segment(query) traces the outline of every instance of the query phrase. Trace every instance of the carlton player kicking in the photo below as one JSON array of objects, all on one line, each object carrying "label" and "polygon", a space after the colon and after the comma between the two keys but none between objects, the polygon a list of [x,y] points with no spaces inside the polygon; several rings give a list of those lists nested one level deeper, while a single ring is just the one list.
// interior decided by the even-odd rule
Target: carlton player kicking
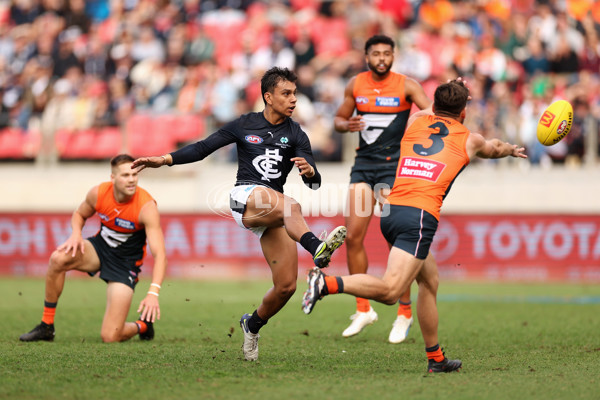
[{"label": "carlton player kicking", "polygon": [[322,268],[327,266],[333,252],[343,243],[346,233],[345,227],[337,227],[322,241],[310,231],[301,213],[300,205],[292,198],[283,194],[283,188],[287,178],[293,167],[297,167],[305,184],[315,190],[320,186],[321,178],[314,161],[308,135],[290,118],[296,106],[296,75],[288,69],[274,67],[266,72],[261,79],[261,89],[265,108],[263,112],[248,113],[227,124],[204,140],[191,144],[164,156],[139,158],[132,166],[141,168],[190,163],[201,160],[219,148],[232,143],[237,145],[238,164],[237,179],[230,196],[230,206],[232,215],[240,227],[250,230],[258,236],[263,253],[272,273],[273,287],[267,291],[259,307],[251,314],[245,314],[241,317],[240,324],[244,334],[243,353],[246,360],[253,361],[258,359],[258,332],[288,301],[295,292],[298,267],[297,241],[310,252],[317,267]]}]

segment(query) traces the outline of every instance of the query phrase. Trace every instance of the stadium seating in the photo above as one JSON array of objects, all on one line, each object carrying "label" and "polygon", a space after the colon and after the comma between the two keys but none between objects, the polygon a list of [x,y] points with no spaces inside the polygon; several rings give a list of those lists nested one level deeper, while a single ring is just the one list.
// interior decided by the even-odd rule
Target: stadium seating
[{"label": "stadium seating", "polygon": [[55,143],[59,158],[63,160],[107,160],[120,153],[122,146],[121,132],[119,127],[108,127],[104,128],[95,128],[84,130],[75,131],[68,129],[61,129],[56,132],[55,137]]},{"label": "stadium seating", "polygon": [[157,129],[154,117],[147,114],[139,113],[131,116],[126,124],[127,147],[128,153],[134,157],[161,155],[172,151],[176,149],[176,142],[174,138],[170,136],[170,130]]},{"label": "stadium seating", "polygon": [[58,154],[60,159],[69,160],[92,158],[91,157],[95,143],[95,130],[88,130],[74,131],[66,129],[62,129],[57,132],[55,136],[55,142],[57,145]]},{"label": "stadium seating", "polygon": [[215,44],[215,58],[220,68],[227,70],[231,67],[231,61],[232,55],[240,51],[241,51],[241,42],[237,34],[232,34],[232,32],[242,33],[247,26],[245,20],[238,20],[228,21],[224,23],[214,20],[204,22],[203,27],[207,35]]},{"label": "stadium seating", "polygon": [[17,128],[6,128],[0,131],[0,159],[15,160],[33,160],[39,152],[41,141],[41,136],[39,132],[35,131],[27,131]]},{"label": "stadium seating", "polygon": [[[200,140],[205,132],[205,123],[202,117],[195,115],[183,115],[167,114],[155,116],[143,113],[135,113],[125,124],[124,131],[119,127],[92,128],[83,130],[59,129],[54,136],[54,144],[60,160],[107,160],[120,153],[127,152],[136,157],[148,155],[164,154],[173,151],[183,144]],[[41,142],[41,136],[39,132],[33,131],[27,131],[17,128],[7,128],[0,131],[0,160],[34,160],[40,152]]]},{"label": "stadium seating", "polygon": [[122,152],[123,142],[121,129],[118,127],[107,127],[99,129],[96,133],[96,142],[94,148],[93,146],[91,157],[94,159],[109,159]]},{"label": "stadium seating", "polygon": [[191,114],[183,115],[166,114],[155,117],[153,124],[154,128],[166,134],[177,144],[182,144],[199,140],[204,134],[204,121],[200,116]]}]

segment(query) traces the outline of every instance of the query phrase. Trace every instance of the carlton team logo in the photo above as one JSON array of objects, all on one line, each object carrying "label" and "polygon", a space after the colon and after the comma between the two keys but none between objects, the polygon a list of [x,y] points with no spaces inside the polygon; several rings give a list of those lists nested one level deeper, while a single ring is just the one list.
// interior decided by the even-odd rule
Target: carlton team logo
[{"label": "carlton team logo", "polygon": [[[542,126],[550,127],[556,116],[552,113],[546,110],[540,119],[539,124],[544,125]],[[567,121],[562,121],[565,122]]]},{"label": "carlton team logo", "polygon": [[261,137],[254,135],[247,135],[246,137],[245,135],[245,140],[250,143],[257,144],[259,144],[263,142],[263,140]]},{"label": "carlton team logo", "polygon": [[446,165],[440,162],[414,157],[403,157],[398,170],[398,177],[424,179],[429,181],[436,182]]}]

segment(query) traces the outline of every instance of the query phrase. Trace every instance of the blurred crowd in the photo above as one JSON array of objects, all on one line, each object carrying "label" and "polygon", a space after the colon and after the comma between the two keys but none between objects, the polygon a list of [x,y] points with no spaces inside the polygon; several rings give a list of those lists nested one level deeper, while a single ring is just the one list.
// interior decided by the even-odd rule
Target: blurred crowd
[{"label": "blurred crowd", "polygon": [[[291,68],[297,72],[299,97],[294,117],[309,134],[317,161],[351,161],[354,137],[334,132],[333,116],[341,101],[347,80],[365,69],[364,42],[375,33],[389,34],[398,44],[394,70],[419,80],[431,97],[437,84],[459,75],[466,79],[471,89],[467,126],[489,137],[496,137],[526,146],[533,164],[565,163],[572,166],[597,158],[600,113],[600,2],[592,0],[484,0],[462,1],[434,0],[174,0],[0,0],[0,128],[14,127],[43,138],[39,157],[48,156],[57,130],[76,132],[94,127],[123,126],[134,113],[186,115],[191,113],[205,117],[207,134],[242,113],[263,108],[259,80],[264,71],[274,65]],[[570,100],[574,108],[573,128],[565,140],[552,147],[540,146],[536,139],[536,125],[543,109],[556,99]],[[221,156],[229,161],[236,155],[224,151]]]}]

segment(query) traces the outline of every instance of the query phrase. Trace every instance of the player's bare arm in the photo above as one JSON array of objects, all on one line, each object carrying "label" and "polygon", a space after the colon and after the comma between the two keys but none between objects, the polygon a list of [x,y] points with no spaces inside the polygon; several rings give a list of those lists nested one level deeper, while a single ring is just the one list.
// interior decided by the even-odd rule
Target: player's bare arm
[{"label": "player's bare arm", "polygon": [[306,176],[307,178],[311,178],[315,176],[315,170],[313,166],[309,163],[307,162],[305,158],[301,157],[295,157],[290,159],[300,171],[300,176]]},{"label": "player's bare arm", "polygon": [[335,130],[341,133],[349,132],[356,132],[365,128],[365,124],[362,119],[362,116],[358,115],[352,116],[356,107],[354,96],[353,94],[354,90],[355,77],[352,77],[348,83],[345,89],[343,102],[338,109],[334,118],[334,124]]},{"label": "player's bare arm", "polygon": [[422,86],[416,81],[412,78],[406,77],[404,87],[405,85],[405,95],[406,99],[410,101],[416,105],[420,110],[424,110],[430,108],[433,103],[431,99],[429,99],[424,90]]},{"label": "player's bare arm", "polygon": [[475,133],[471,133],[467,142],[467,150],[471,159],[474,155],[481,158],[490,158],[488,159],[501,158],[509,156],[519,158],[527,158],[527,155],[524,153],[525,149],[516,145],[505,142],[495,138],[487,141],[481,134]]},{"label": "player's bare arm", "polygon": [[98,196],[98,186],[94,186],[87,194],[85,199],[76,210],[72,214],[71,222],[72,232],[69,238],[56,249],[59,251],[63,251],[68,254],[70,251],[73,258],[79,249],[83,255],[85,246],[83,237],[82,236],[82,230],[85,224],[86,220],[95,214],[95,206]]},{"label": "player's bare arm", "polygon": [[173,162],[171,154],[165,154],[167,155],[158,156],[142,157],[134,160],[131,166],[132,169],[136,169],[138,173],[147,167],[152,168],[157,168],[161,167],[165,165],[170,166]]},{"label": "player's bare arm", "polygon": [[140,303],[137,312],[141,314],[141,320],[145,320],[153,322],[160,318],[159,294],[166,272],[167,262],[163,231],[160,224],[160,216],[155,201],[149,201],[140,211],[139,221],[144,224],[146,235],[151,253],[154,259],[154,265],[151,284],[145,297]]}]

